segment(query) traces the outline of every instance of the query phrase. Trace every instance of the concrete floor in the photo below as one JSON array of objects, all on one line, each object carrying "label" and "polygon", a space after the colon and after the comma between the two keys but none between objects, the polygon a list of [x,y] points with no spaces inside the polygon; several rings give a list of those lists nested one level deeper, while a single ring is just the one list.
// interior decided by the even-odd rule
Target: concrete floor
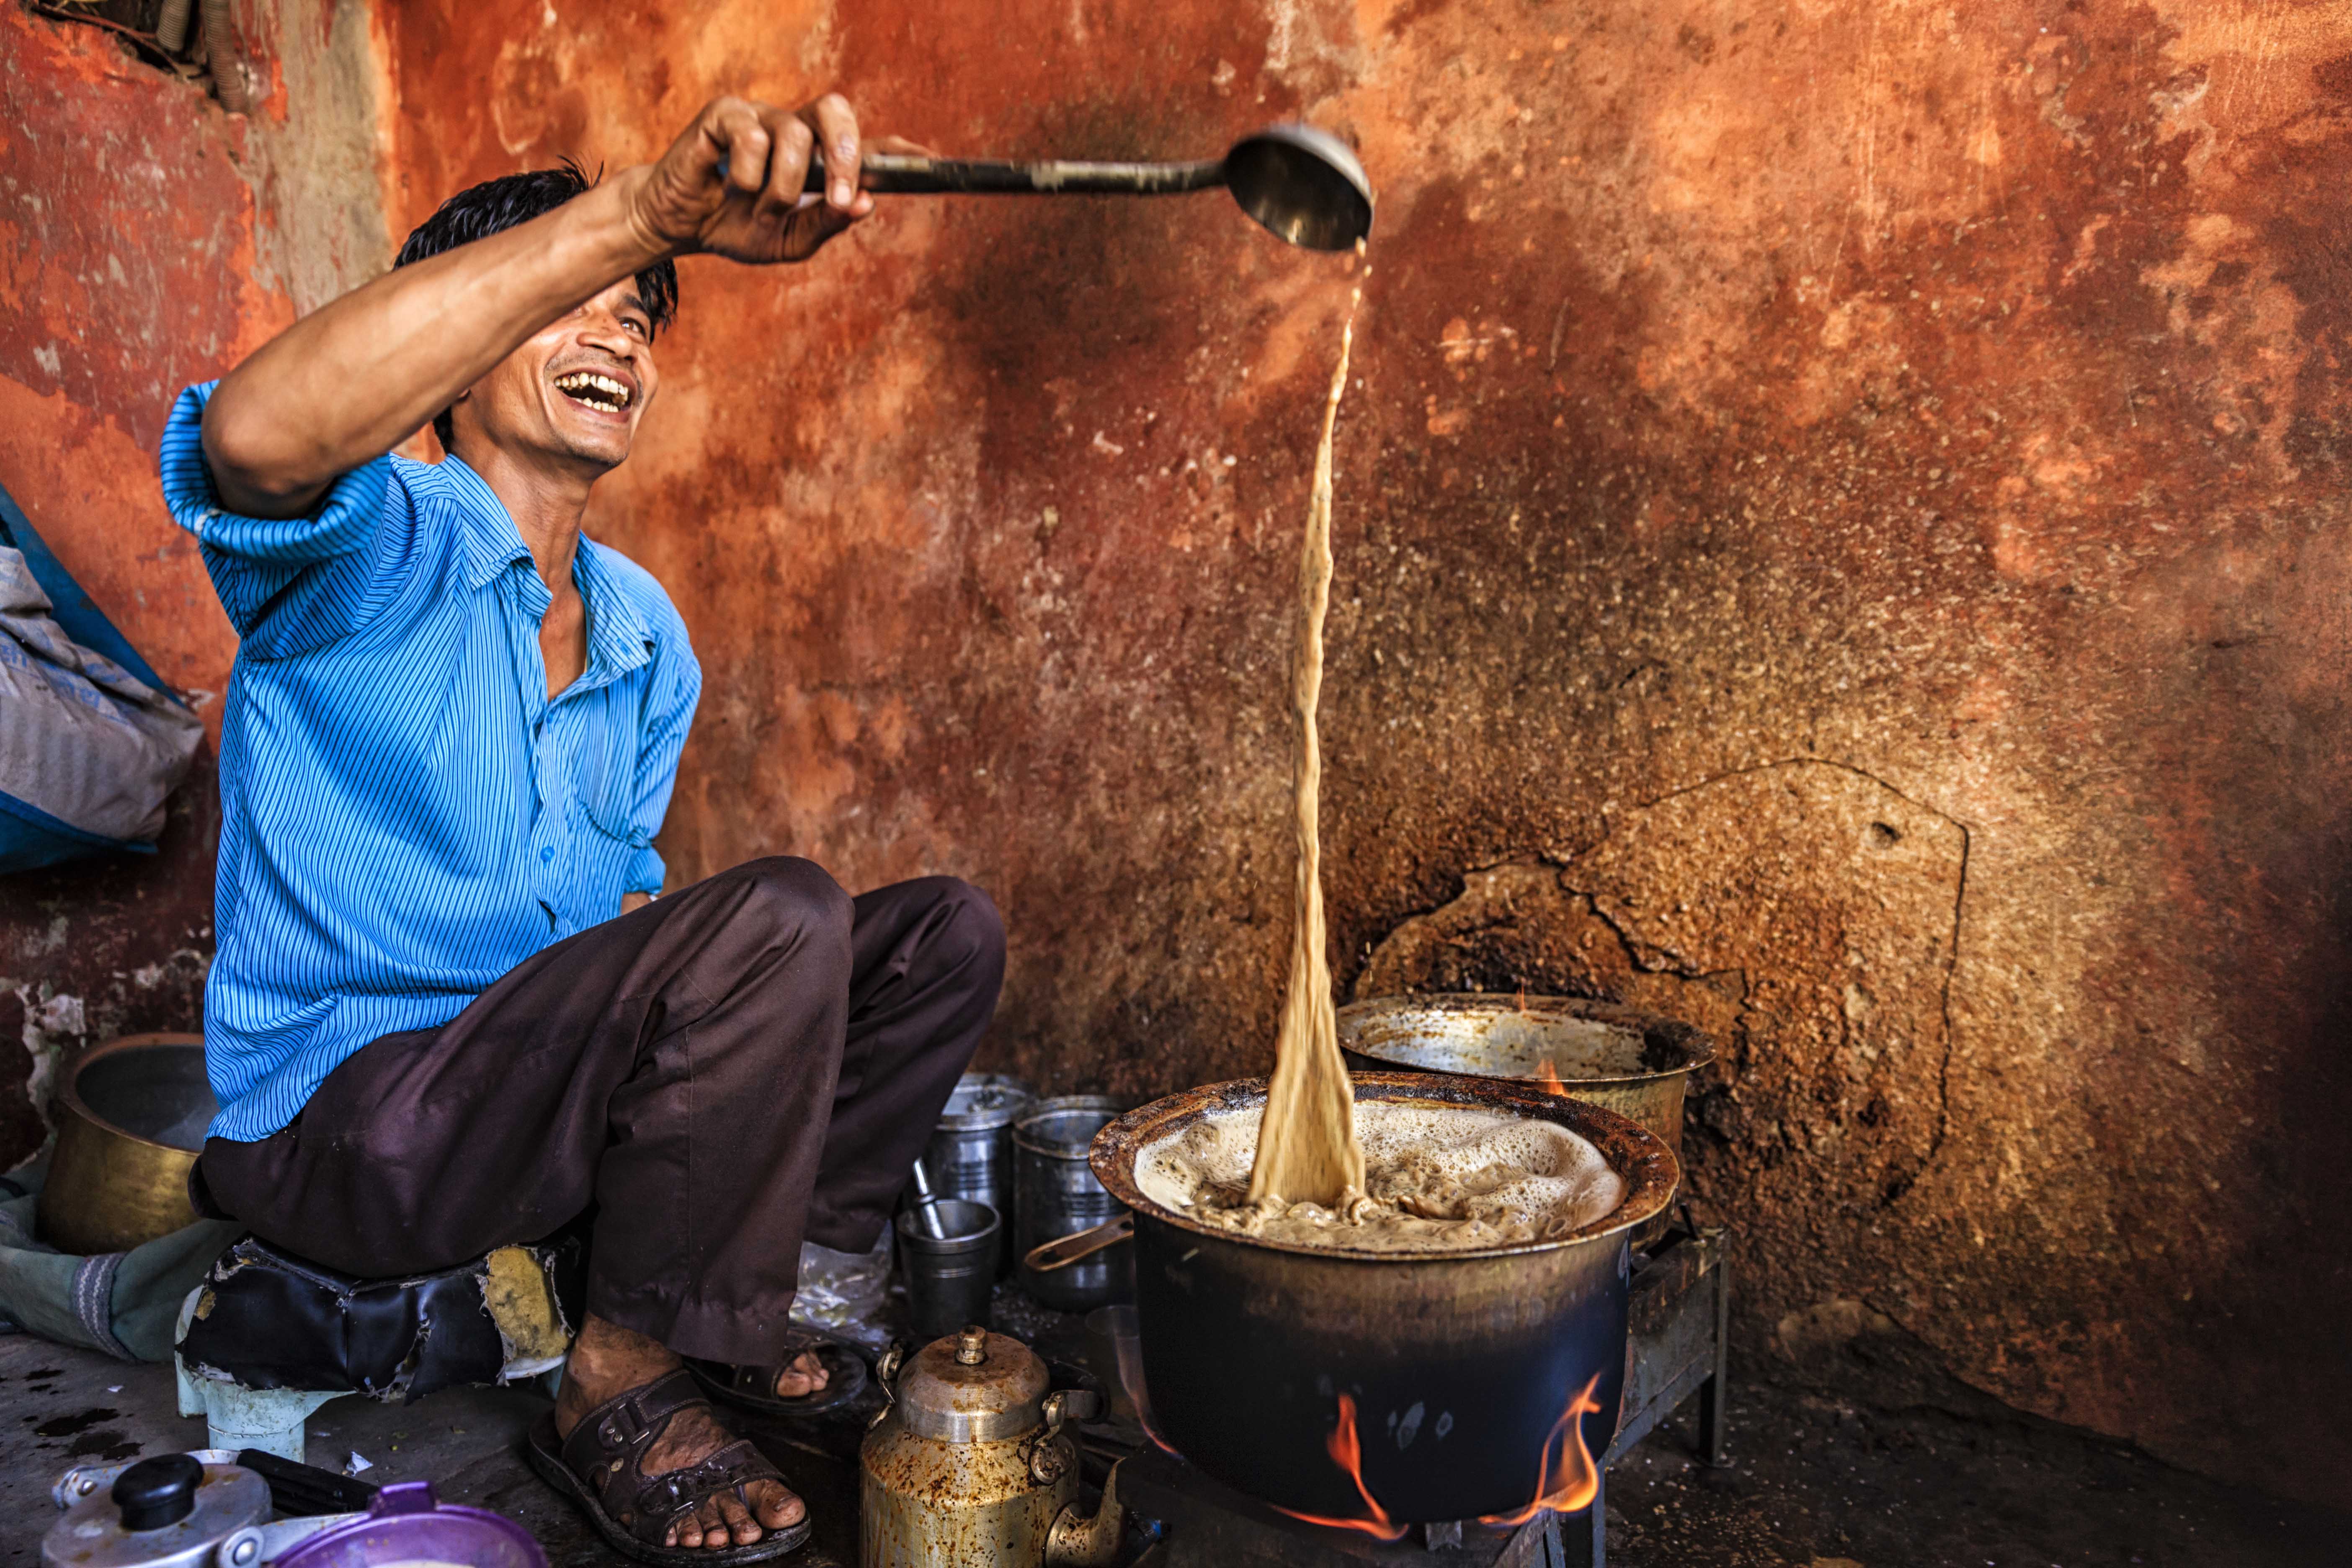
[{"label": "concrete floor", "polygon": [[[1730,1470],[1708,1471],[1689,1458],[1690,1432],[1669,1423],[1612,1473],[1608,1500],[1614,1568],[2331,1568],[2352,1559],[2352,1518],[2245,1495],[2167,1468],[2131,1449],[2020,1416],[1981,1395],[1882,1365],[1870,1368],[1877,1402],[1839,1389],[1853,1368],[1772,1369],[1737,1386]],[[0,1534],[8,1568],[37,1563],[39,1539],[56,1517],[47,1489],[65,1468],[203,1446],[203,1423],[177,1416],[169,1366],[132,1365],[17,1335],[0,1342]],[[323,1406],[310,1423],[310,1461],[340,1469],[355,1450],[373,1463],[369,1480],[432,1479],[442,1500],[498,1509],[531,1529],[558,1567],[620,1563],[515,1456],[519,1435],[548,1405],[538,1392],[486,1389],[446,1392],[404,1409],[354,1397]],[[848,1568],[854,1562],[855,1443],[865,1416],[852,1410],[815,1431],[746,1426],[812,1505],[818,1527],[811,1545],[790,1561],[811,1568]],[[999,1326],[1050,1340],[1055,1326],[1033,1309]]]}]

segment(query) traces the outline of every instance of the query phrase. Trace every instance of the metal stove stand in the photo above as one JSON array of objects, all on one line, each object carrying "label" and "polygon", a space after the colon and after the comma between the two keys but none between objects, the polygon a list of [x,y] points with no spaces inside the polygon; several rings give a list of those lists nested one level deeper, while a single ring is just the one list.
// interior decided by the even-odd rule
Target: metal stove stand
[{"label": "metal stove stand", "polygon": [[1728,1276],[1725,1231],[1695,1227],[1685,1219],[1648,1254],[1636,1254],[1630,1290],[1627,1373],[1619,1429],[1602,1463],[1601,1489],[1589,1508],[1573,1516],[1542,1515],[1512,1531],[1469,1521],[1416,1526],[1403,1541],[1384,1543],[1363,1534],[1297,1521],[1216,1481],[1173,1455],[1148,1446],[1120,1470],[1121,1495],[1135,1516],[1158,1522],[1158,1540],[1131,1568],[1586,1568],[1606,1566],[1606,1469],[1696,1395],[1701,1458],[1710,1466],[1727,1465]]}]

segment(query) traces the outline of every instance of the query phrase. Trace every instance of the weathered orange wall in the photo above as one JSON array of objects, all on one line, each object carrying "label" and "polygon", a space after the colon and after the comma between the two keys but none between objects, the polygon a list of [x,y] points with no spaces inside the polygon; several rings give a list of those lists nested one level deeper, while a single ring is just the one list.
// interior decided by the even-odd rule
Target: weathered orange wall
[{"label": "weathered orange wall", "polygon": [[[396,91],[394,231],[465,182],[574,153],[617,166],[650,156],[708,94],[850,92],[869,124],[962,153],[1203,156],[1257,122],[1304,115],[1358,139],[1382,200],[1340,449],[1326,858],[1343,979],[1378,949],[1381,979],[1576,984],[1673,1004],[1725,1029],[1729,1048],[1694,1104],[1693,1184],[1709,1214],[1738,1224],[1750,1325],[1863,1298],[2013,1402],[2269,1488],[2347,1502],[2342,1339],[2346,1158],[2347,331],[2352,299],[2352,7],[2222,3],[1796,6],[1466,0],[569,7],[422,0],[387,13]],[[693,261],[639,458],[599,492],[593,528],[662,576],[694,629],[710,680],[664,844],[681,879],[767,851],[811,854],[855,885],[938,868],[987,883],[1009,915],[1013,963],[992,1056],[1054,1086],[1149,1093],[1265,1065],[1286,942],[1286,609],[1317,413],[1350,266],[1279,247],[1210,196],[1153,204],[906,201],[806,270],[760,274]]]},{"label": "weathered orange wall", "polygon": [[[383,258],[370,70],[393,72],[391,234],[465,181],[574,152],[618,164],[648,155],[709,92],[850,90],[873,123],[953,150],[1194,156],[1262,121],[1305,114],[1360,139],[1383,203],[1346,413],[1327,742],[1330,890],[1343,980],[1580,986],[1693,1014],[1727,1040],[1692,1110],[1692,1183],[1708,1214],[1738,1225],[1751,1331],[1804,1332],[1863,1299],[2004,1397],[2266,1488],[2347,1502],[2344,1400],[2346,1120],[2346,339],[2352,298],[2352,7],[2074,6],[1362,4],[595,7],[435,1],[365,9],[286,0],[247,14],[275,74],[262,113],[242,127],[87,32],[0,11],[0,476],[167,679],[217,692],[232,646],[193,554],[163,521],[149,476],[165,398]],[[680,879],[772,849],[814,854],[854,884],[946,868],[992,886],[1011,917],[1014,961],[993,1055],[1054,1085],[1147,1093],[1264,1066],[1286,940],[1283,664],[1309,444],[1350,268],[1278,247],[1211,195],[1168,203],[907,203],[803,272],[757,275],[694,261],[642,455],[599,496],[595,528],[671,584],[711,677],[666,845]],[[37,1053],[191,1016],[208,943],[211,808],[200,782],[155,860],[0,883],[0,1030]],[[0,1093],[0,1140],[25,1147],[30,1112]]]},{"label": "weathered orange wall", "polygon": [[[235,642],[192,541],[169,524],[156,487],[155,451],[173,393],[188,382],[219,374],[310,305],[382,265],[383,194],[375,180],[377,54],[357,0],[268,0],[238,13],[266,92],[253,117],[226,115],[204,89],[141,63],[104,32],[0,5],[0,479],[68,569],[155,668],[205,715],[215,741]],[[85,860],[44,872],[0,879],[0,1166],[33,1152],[45,1134],[40,1113],[60,1061],[86,1045],[126,1031],[196,1028],[209,956],[217,799],[208,743],[188,784],[174,796],[158,855]]]}]

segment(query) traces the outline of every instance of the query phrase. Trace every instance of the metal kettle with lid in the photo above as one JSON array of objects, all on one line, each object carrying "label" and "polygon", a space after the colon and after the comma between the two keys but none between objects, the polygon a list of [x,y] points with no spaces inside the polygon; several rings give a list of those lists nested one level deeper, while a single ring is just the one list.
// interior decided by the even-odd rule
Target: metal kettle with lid
[{"label": "metal kettle with lid", "polygon": [[895,1354],[883,1359],[880,1381],[892,1398],[864,1438],[860,1455],[861,1568],[1107,1568],[1116,1556],[1123,1521],[1113,1469],[1097,1511],[1090,1518],[1078,1510],[1078,1457],[1064,1425],[1094,1416],[1097,1395],[1084,1390],[1051,1390],[1045,1364],[1021,1342],[974,1326],[929,1344],[900,1364]]}]

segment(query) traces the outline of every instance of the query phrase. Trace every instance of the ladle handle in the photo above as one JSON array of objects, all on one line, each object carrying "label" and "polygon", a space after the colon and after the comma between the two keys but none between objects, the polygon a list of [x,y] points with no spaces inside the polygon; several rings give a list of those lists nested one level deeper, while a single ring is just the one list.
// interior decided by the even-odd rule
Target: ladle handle
[{"label": "ladle handle", "polygon": [[[871,153],[863,156],[860,184],[865,190],[898,194],[1164,195],[1215,188],[1225,184],[1223,160],[1185,163],[1139,163],[951,159],[913,154]],[[824,189],[825,171],[821,152],[813,152],[804,189],[813,195]]]},{"label": "ladle handle", "polygon": [[1061,1268],[1132,1237],[1134,1227],[1132,1214],[1124,1213],[1115,1218],[1088,1229],[1038,1245],[1025,1255],[1024,1266],[1034,1272],[1045,1272]]}]

